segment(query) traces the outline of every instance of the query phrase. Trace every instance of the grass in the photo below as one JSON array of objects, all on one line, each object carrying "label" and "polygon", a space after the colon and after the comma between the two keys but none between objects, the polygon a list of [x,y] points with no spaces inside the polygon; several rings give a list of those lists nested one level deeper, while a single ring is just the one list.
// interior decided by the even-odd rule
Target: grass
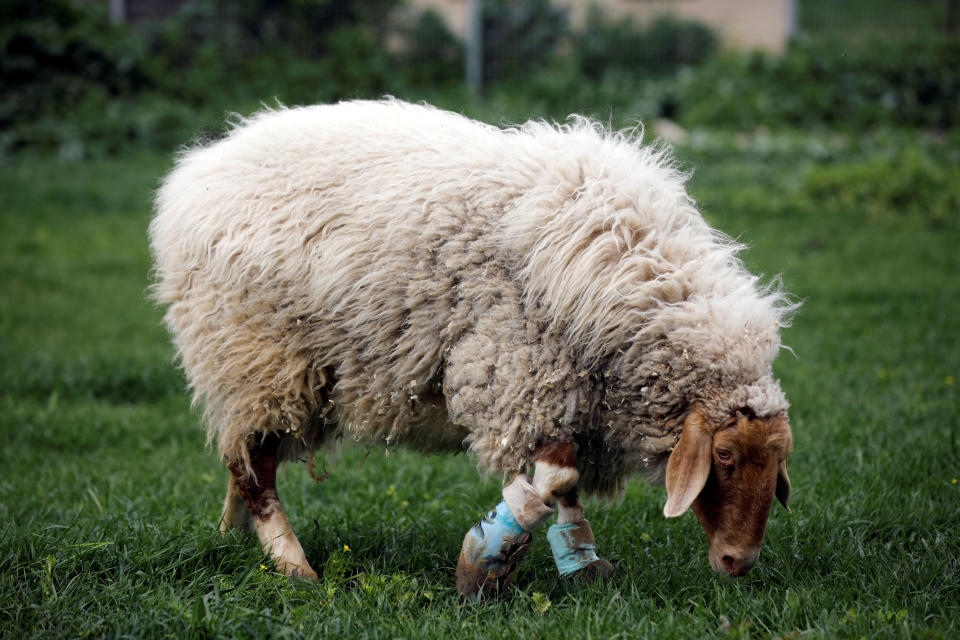
[{"label": "grass", "polygon": [[[326,482],[314,485],[302,464],[285,468],[279,488],[321,583],[292,582],[278,575],[248,535],[220,537],[215,527],[227,475],[205,444],[198,416],[190,407],[156,308],[145,299],[150,263],[145,236],[152,192],[170,158],[145,154],[78,164],[25,156],[0,168],[0,470],[0,637],[672,637],[956,637],[960,632],[960,460],[958,426],[960,263],[957,211],[928,215],[925,207],[905,207],[888,189],[858,189],[852,199],[830,173],[886,184],[898,176],[876,171],[876,154],[918,154],[954,171],[959,165],[954,145],[905,136],[833,143],[828,152],[816,144],[718,143],[680,150],[696,169],[691,188],[711,222],[752,245],[745,258],[757,272],[778,273],[804,304],[784,338],[797,354],[783,353],[776,369],[793,404],[792,515],[775,506],[759,565],[746,578],[719,578],[708,568],[705,538],[692,514],[667,522],[660,516],[665,492],[635,480],[620,503],[587,507],[600,550],[619,570],[605,585],[580,586],[558,579],[542,534],[520,571],[514,598],[462,605],[453,590],[456,559],[465,529],[498,500],[498,479],[478,477],[470,458],[347,448]],[[923,186],[955,194],[956,182]]]}]

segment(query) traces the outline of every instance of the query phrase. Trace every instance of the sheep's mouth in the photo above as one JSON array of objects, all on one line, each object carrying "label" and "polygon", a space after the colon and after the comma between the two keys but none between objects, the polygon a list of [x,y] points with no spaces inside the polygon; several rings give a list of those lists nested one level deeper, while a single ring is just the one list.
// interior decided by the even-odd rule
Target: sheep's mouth
[{"label": "sheep's mouth", "polygon": [[746,575],[753,568],[759,555],[759,548],[755,549],[737,550],[730,548],[715,548],[711,546],[709,556],[711,567],[718,573],[734,577],[740,577]]}]

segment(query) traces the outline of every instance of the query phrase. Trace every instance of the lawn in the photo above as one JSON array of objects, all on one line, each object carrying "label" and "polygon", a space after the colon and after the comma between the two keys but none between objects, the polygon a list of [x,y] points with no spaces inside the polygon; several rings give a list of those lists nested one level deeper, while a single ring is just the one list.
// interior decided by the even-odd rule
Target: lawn
[{"label": "lawn", "polygon": [[479,477],[469,456],[440,457],[347,446],[322,484],[311,481],[303,464],[287,467],[279,488],[308,556],[323,578],[319,584],[288,580],[276,573],[250,536],[233,533],[221,539],[216,527],[227,475],[205,442],[197,411],[191,408],[157,309],[146,299],[150,268],[146,237],[152,193],[171,158],[148,153],[77,163],[30,155],[0,164],[0,434],[0,637],[631,637],[957,637],[960,633],[960,432],[957,391],[960,381],[960,190],[958,144],[893,132],[856,138],[800,133],[729,138],[698,135],[678,154],[695,171],[690,187],[710,222],[751,246],[744,256],[751,268],[782,280],[802,302],[776,369],[793,407],[792,514],[775,505],[759,564],[746,578],[717,577],[708,566],[706,540],[692,513],[668,522],[661,515],[665,492],[635,480],[620,503],[587,505],[600,552],[618,567],[617,575],[604,584],[584,586],[559,579],[542,534],[521,569],[513,598],[462,605],[453,587],[457,554],[466,529],[499,498],[499,478]]}]

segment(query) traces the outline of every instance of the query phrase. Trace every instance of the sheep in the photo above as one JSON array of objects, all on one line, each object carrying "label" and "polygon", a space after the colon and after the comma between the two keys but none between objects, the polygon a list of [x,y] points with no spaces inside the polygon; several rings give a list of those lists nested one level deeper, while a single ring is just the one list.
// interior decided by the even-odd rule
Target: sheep
[{"label": "sheep", "polygon": [[389,99],[267,110],[238,121],[223,140],[183,152],[158,191],[149,236],[155,263],[154,297],[167,307],[164,318],[195,399],[230,473],[220,528],[253,528],[280,570],[290,575],[316,579],[275,492],[276,466],[344,438],[390,447],[403,445],[426,451],[470,451],[482,471],[504,473],[503,501],[467,532],[458,564],[457,587],[465,597],[508,590],[534,531],[556,512],[547,536],[561,574],[596,579],[614,568],[599,556],[578,492],[617,496],[632,473],[667,486],[666,517],[677,517],[692,507],[708,537],[710,564],[719,572],[742,576],[756,562],[774,494],[786,508],[791,490],[785,462],[792,446],[787,400],[771,370],[792,305],[777,282],[764,286],[737,259],[741,246],[709,226],[700,215],[668,150],[642,144],[635,132],[617,132],[585,117],[500,128],[432,107]]}]

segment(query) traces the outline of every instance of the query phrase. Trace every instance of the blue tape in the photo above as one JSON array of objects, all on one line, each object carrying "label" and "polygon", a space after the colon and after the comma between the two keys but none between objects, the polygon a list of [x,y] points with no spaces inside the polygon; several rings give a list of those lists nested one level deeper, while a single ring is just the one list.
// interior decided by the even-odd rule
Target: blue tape
[{"label": "blue tape", "polygon": [[[477,562],[483,559],[493,559],[499,554],[504,543],[505,539],[513,539],[525,532],[516,520],[505,501],[501,501],[498,505],[480,520],[467,534],[467,538],[470,542],[469,546],[473,562]],[[469,547],[465,542],[465,549]]]},{"label": "blue tape", "polygon": [[[556,565],[561,576],[568,576],[600,559],[596,553],[594,544],[577,540],[576,534],[581,527],[579,523],[555,524],[548,529],[547,538],[552,550]],[[591,532],[590,539],[593,537]]]}]

